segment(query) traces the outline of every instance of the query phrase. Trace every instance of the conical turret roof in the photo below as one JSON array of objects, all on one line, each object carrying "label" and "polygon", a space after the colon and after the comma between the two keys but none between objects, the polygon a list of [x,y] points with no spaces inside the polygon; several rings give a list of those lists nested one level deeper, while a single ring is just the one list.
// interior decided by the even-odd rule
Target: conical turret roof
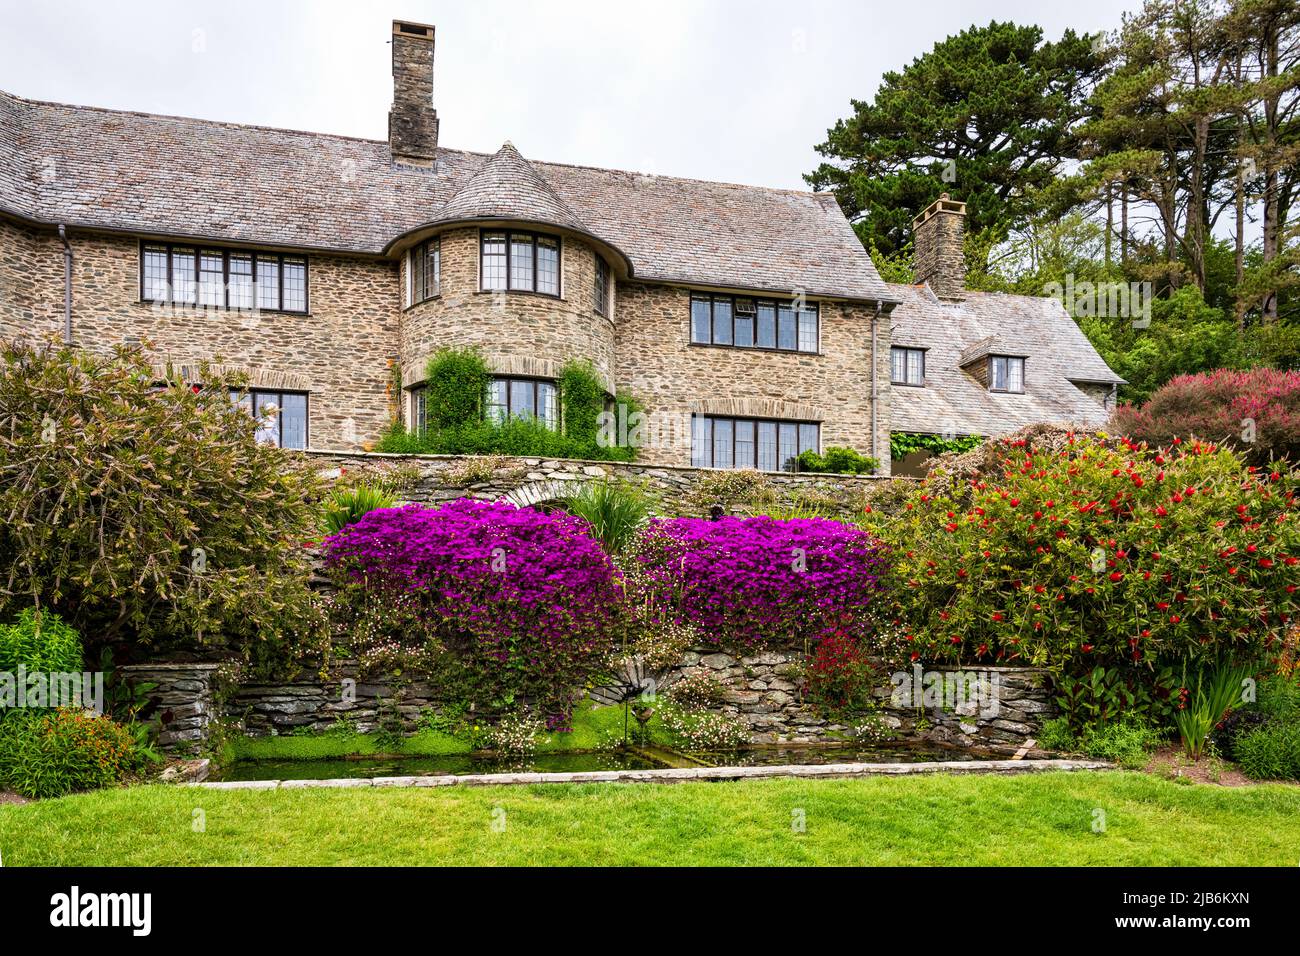
[{"label": "conical turret roof", "polygon": [[511,143],[507,142],[473,174],[457,192],[450,197],[438,214],[437,221],[484,219],[507,219],[544,223],[589,232],[588,227],[556,193],[536,169]]}]

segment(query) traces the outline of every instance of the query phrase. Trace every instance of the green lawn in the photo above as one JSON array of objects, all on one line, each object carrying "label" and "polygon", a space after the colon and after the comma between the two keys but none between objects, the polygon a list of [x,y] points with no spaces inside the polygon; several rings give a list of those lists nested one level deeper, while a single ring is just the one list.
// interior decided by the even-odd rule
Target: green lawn
[{"label": "green lawn", "polygon": [[[789,779],[670,785],[541,785],[528,787],[258,791],[223,791],[154,785],[100,792],[17,806],[0,806],[0,849],[5,865],[378,865],[750,864],[977,865],[1297,865],[1300,861],[1300,788],[1276,785],[1232,789],[1203,785],[1181,785],[1145,774],[1108,772],[1044,774],[1014,777],[944,776],[807,781]],[[1105,813],[1105,831],[1093,832],[1098,810]],[[207,829],[194,832],[199,810]],[[800,810],[807,829],[795,831]]]}]

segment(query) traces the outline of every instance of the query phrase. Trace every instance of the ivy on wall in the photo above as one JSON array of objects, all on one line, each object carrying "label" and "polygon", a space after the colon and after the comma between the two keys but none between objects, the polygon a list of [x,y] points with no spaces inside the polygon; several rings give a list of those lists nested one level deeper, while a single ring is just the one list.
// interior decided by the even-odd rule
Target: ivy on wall
[{"label": "ivy on wall", "polygon": [[936,455],[948,452],[967,452],[979,446],[983,440],[979,435],[962,436],[952,439],[945,439],[938,435],[926,433],[898,432],[891,432],[890,438],[891,456],[892,460],[899,460],[914,452],[924,450]]},{"label": "ivy on wall", "polygon": [[[635,448],[601,442],[601,415],[605,411],[606,393],[599,375],[588,360],[573,360],[564,365],[557,379],[560,422],[557,428],[535,419],[514,417],[498,422],[486,419],[487,393],[493,375],[484,357],[475,348],[449,349],[440,350],[427,364],[423,395],[426,403],[426,431],[419,433],[407,430],[401,422],[395,422],[380,440],[376,450],[388,452],[464,455],[502,455],[536,457],[628,461],[635,457]],[[639,404],[627,396],[618,397],[625,417],[639,410]]]}]

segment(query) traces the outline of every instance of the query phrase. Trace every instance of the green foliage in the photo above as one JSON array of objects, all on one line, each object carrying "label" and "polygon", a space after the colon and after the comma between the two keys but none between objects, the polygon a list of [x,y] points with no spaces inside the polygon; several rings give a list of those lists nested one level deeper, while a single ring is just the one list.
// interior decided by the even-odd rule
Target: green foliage
[{"label": "green foliage", "polygon": [[644,490],[627,482],[604,479],[585,484],[574,494],[564,499],[565,510],[587,522],[593,537],[600,541],[608,554],[612,556],[623,552],[645,525],[652,513],[653,503]]},{"label": "green foliage", "polygon": [[1153,668],[1136,666],[1130,663],[1108,667],[1099,665],[1082,674],[1061,673],[1056,679],[1056,702],[1072,731],[1085,735],[1094,729],[1129,716],[1153,722],[1165,722],[1174,714],[1178,684],[1169,668]]},{"label": "green foliage", "polygon": [[1044,750],[1060,753],[1074,752],[1077,747],[1077,736],[1071,728],[1069,720],[1066,716],[1060,716],[1044,722],[1037,738],[1037,745]]},{"label": "green foliage", "polygon": [[1203,670],[1197,675],[1196,685],[1182,706],[1173,715],[1186,754],[1193,760],[1199,760],[1210,734],[1228,711],[1242,703],[1244,683],[1252,672],[1250,668],[1238,665],[1222,664],[1211,670]]},{"label": "green foliage", "polygon": [[428,429],[434,432],[455,428],[482,418],[486,405],[487,391],[491,376],[487,363],[478,351],[470,348],[456,349],[440,349],[427,363],[425,374],[425,395]]},{"label": "green foliage", "polygon": [[1253,779],[1266,780],[1300,780],[1300,722],[1273,721],[1239,737],[1235,743],[1234,756],[1242,772]]},{"label": "green foliage", "polygon": [[942,41],[900,71],[885,72],[874,100],[853,100],[853,115],[836,123],[817,151],[829,160],[805,178],[817,189],[833,189],[867,246],[892,255],[911,240],[911,220],[943,192],[968,203],[968,232],[999,238],[1034,212],[1036,192],[1052,183],[1072,153],[1071,127],[1083,114],[1085,97],[1102,64],[1088,38],[1067,30],[1058,42],[1044,42],[1041,27],[997,22],[969,28]]},{"label": "green foliage", "polygon": [[825,473],[848,474],[872,474],[880,467],[877,459],[864,456],[851,447],[828,446],[822,455],[810,450],[805,451],[798,456],[798,471]]},{"label": "green foliage", "polygon": [[28,672],[65,673],[81,673],[83,669],[83,652],[80,636],[56,615],[33,608],[22,610],[14,624],[0,625],[0,672],[16,673],[23,666]]},{"label": "green foliage", "polygon": [[915,451],[926,450],[936,455],[952,452],[963,453],[979,446],[984,441],[979,435],[963,436],[947,439],[935,434],[899,432],[891,432],[890,440],[891,446],[891,459],[899,461]]},{"label": "green foliage", "polygon": [[1124,716],[1111,721],[1098,724],[1086,730],[1079,739],[1078,750],[1093,759],[1112,761],[1127,769],[1136,770],[1143,769],[1148,762],[1151,754],[1162,742],[1161,734],[1148,722],[1140,716]]},{"label": "green foliage", "polygon": [[0,616],[34,604],[59,614],[68,625],[95,643],[132,642],[161,649],[223,646],[236,649],[260,666],[270,667],[325,635],[308,585],[309,568],[298,543],[311,538],[318,528],[318,482],[310,468],[287,466],[285,453],[257,442],[251,418],[229,400],[225,380],[199,392],[175,380],[158,390],[154,370],[138,352],[120,350],[110,357],[67,348],[40,350],[17,343],[0,348],[0,570]]},{"label": "green foliage", "polygon": [[[630,461],[635,457],[635,448],[607,443],[601,438],[600,417],[604,411],[605,391],[591,363],[573,359],[562,368],[557,382],[562,423],[555,429],[538,419],[514,417],[498,422],[485,419],[486,393],[491,374],[483,357],[474,349],[447,349],[430,360],[426,373],[426,400],[428,404],[428,428],[423,434],[414,434],[395,421],[381,437],[376,450],[389,453],[560,458],[593,460]],[[629,396],[619,397],[628,416],[640,408]]]},{"label": "green foliage", "polygon": [[106,717],[92,716],[68,709],[49,711],[17,711],[0,719],[0,789],[9,789],[27,797],[47,798],[119,784],[143,767],[144,757],[131,730]]},{"label": "green foliage", "polygon": [[357,521],[366,514],[379,508],[386,508],[395,506],[395,499],[378,487],[363,483],[359,483],[352,486],[335,489],[326,501],[323,519],[325,534],[332,534]]}]

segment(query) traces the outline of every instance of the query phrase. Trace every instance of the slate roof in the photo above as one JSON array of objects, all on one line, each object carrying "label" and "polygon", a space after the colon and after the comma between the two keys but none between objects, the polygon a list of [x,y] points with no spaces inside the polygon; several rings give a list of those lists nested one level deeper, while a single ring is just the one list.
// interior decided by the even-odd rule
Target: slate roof
[{"label": "slate roof", "polygon": [[[890,291],[904,301],[891,314],[892,344],[926,349],[924,387],[893,386],[889,425],[896,431],[992,436],[1008,433],[1027,423],[1050,422],[1085,425],[1103,425],[1110,415],[1097,401],[1080,390],[1075,383],[1119,384],[1124,381],[1107,366],[1056,298],[967,292],[964,302],[941,302],[927,286],[889,284]],[[992,393],[960,366],[981,354],[1025,355],[1025,394]]]},{"label": "slate roof", "polygon": [[511,143],[506,143],[466,181],[441,209],[435,221],[446,222],[479,219],[520,219],[563,226],[583,231],[589,229],[557,194],[536,169],[518,151]]},{"label": "slate roof", "polygon": [[528,186],[522,198],[564,226],[573,217],[588,231],[628,255],[636,278],[785,293],[793,291],[865,301],[894,301],[833,196],[542,162],[528,163],[510,146],[493,156],[440,148],[433,170],[393,164],[388,142],[26,100],[0,93],[0,210],[42,223],[275,246],[379,254],[402,233],[439,219],[444,210],[501,208],[488,185]]}]

